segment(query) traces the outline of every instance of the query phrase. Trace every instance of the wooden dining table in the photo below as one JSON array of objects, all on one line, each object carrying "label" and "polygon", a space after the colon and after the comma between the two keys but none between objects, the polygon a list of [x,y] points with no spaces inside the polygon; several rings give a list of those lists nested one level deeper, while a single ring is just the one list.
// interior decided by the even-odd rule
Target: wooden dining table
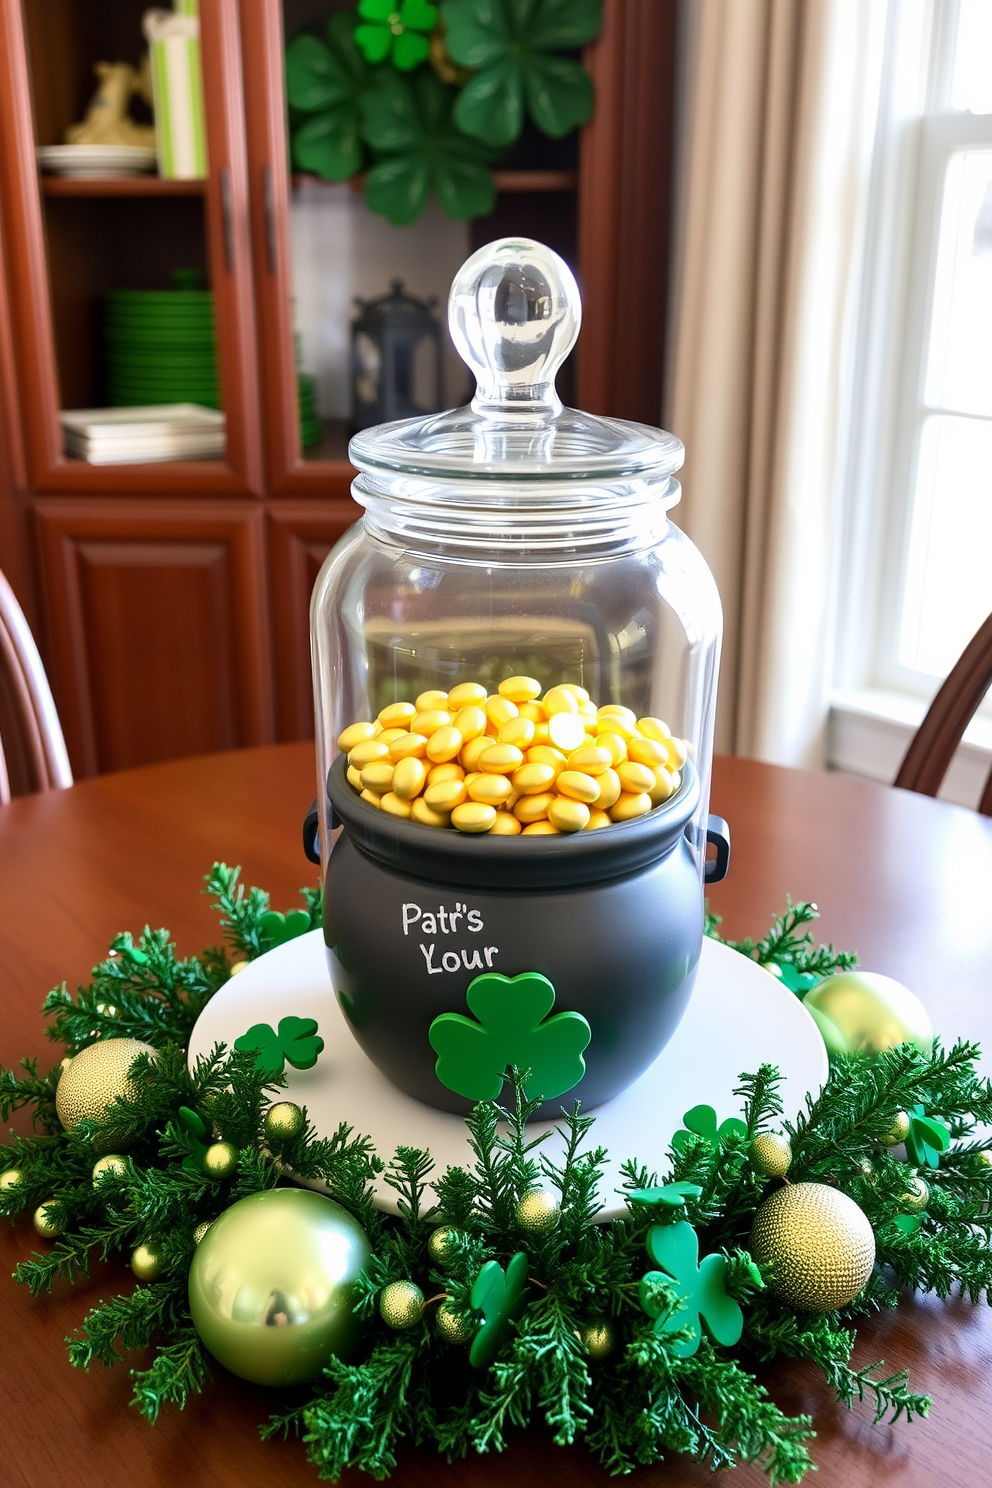
[{"label": "wooden dining table", "polygon": [[[317,871],[302,857],[301,820],[314,791],[313,748],[304,742],[170,762],[88,780],[69,789],[16,800],[0,810],[0,1063],[7,1067],[30,1053],[45,1071],[62,1053],[45,1040],[39,1008],[50,987],[84,982],[118,930],[168,926],[185,955],[219,940],[217,921],[202,891],[202,876],[216,859],[242,864],[245,881],[269,889],[274,907],[291,908]],[[728,937],[761,936],[790,896],[819,904],[818,937],[859,953],[863,967],[895,976],[919,993],[945,1041],[964,1034],[992,1045],[992,820],[923,797],[833,775],[780,768],[737,758],[716,759],[712,806],[732,825],[733,851],[728,879],[710,892]],[[129,1270],[117,1259],[93,1266],[90,1279],[32,1300],[26,1289],[0,1278],[0,1482],[7,1488],[160,1488],[297,1488],[318,1481],[299,1441],[261,1443],[257,1428],[276,1407],[277,1397],[215,1368],[213,1383],[182,1412],[167,1407],[153,1429],[131,1409],[130,1358],[113,1369],[72,1370],[63,1343],[94,1303],[134,1284]],[[858,1367],[884,1357],[888,1372],[908,1367],[913,1388],[934,1397],[929,1420],[874,1426],[867,1404],[849,1411],[837,1404],[812,1365],[785,1360],[761,1371],[761,1379],[783,1410],[812,1415],[818,1436],[811,1446],[824,1488],[977,1488],[992,1481],[992,1316],[987,1305],[906,1294],[898,1310],[860,1326],[853,1358]],[[449,1465],[424,1450],[403,1448],[395,1478],[405,1488],[489,1488],[508,1481],[526,1488],[586,1488],[609,1480],[581,1445],[561,1450],[537,1429],[516,1435],[506,1452]],[[711,1480],[707,1468],[674,1456],[634,1476],[650,1488],[686,1488]],[[27,1220],[0,1229],[0,1265],[7,1273],[41,1243]],[[765,1481],[758,1466],[745,1466],[733,1480],[745,1488]]]}]

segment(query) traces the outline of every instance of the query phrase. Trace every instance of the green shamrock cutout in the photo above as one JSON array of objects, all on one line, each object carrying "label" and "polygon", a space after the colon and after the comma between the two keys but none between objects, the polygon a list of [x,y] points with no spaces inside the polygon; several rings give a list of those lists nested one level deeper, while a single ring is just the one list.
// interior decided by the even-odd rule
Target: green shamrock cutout
[{"label": "green shamrock cutout", "polygon": [[355,31],[355,41],[367,60],[372,64],[382,63],[388,56],[396,69],[410,72],[428,58],[429,48],[427,37],[421,33],[430,33],[437,21],[437,7],[428,0],[360,0],[357,13],[366,24],[360,24]]},{"label": "green shamrock cutout", "polygon": [[373,84],[374,75],[355,43],[356,17],[337,11],[327,23],[327,41],[307,32],[297,35],[286,47],[286,90],[293,123],[292,157],[295,167],[330,180],[343,180],[359,171],[364,155],[361,133],[361,106],[364,95]]},{"label": "green shamrock cutout", "polygon": [[471,1365],[478,1368],[487,1368],[493,1363],[509,1324],[519,1318],[526,1304],[528,1261],[525,1252],[517,1252],[510,1259],[505,1272],[494,1259],[485,1263],[473,1283],[470,1299],[472,1307],[482,1311],[485,1320],[472,1342],[469,1357]]},{"label": "green shamrock cutout", "polygon": [[294,909],[289,911],[284,915],[277,911],[267,911],[260,916],[258,927],[259,938],[268,949],[286,942],[308,931],[311,926],[311,916],[307,910]]},{"label": "green shamrock cutout", "polygon": [[793,963],[783,961],[774,963],[778,968],[782,984],[802,999],[808,991],[818,984],[821,978],[814,974],[800,971]]},{"label": "green shamrock cutout", "polygon": [[190,1150],[183,1159],[182,1166],[187,1171],[202,1173],[204,1169],[204,1158],[209,1144],[212,1139],[211,1132],[205,1121],[191,1108],[182,1105],[177,1112],[177,1123]]},{"label": "green shamrock cutout", "polygon": [[[700,1263],[698,1256],[698,1238],[692,1225],[683,1220],[673,1225],[656,1225],[650,1230],[646,1241],[648,1253],[662,1270],[645,1274],[640,1283],[640,1303],[647,1315],[655,1319],[654,1330],[659,1336],[686,1327],[690,1330],[688,1337],[672,1345],[676,1357],[688,1358],[697,1352],[701,1338],[701,1323],[716,1342],[730,1347],[738,1342],[743,1330],[743,1314],[739,1305],[727,1292],[725,1282],[728,1263],[726,1257],[718,1254],[707,1255]],[[662,1305],[653,1294],[651,1283],[660,1281],[673,1284],[682,1306],[665,1315]]]},{"label": "green shamrock cutout", "polygon": [[702,1188],[695,1183],[680,1181],[656,1187],[632,1190],[627,1195],[628,1202],[649,1207],[657,1207],[672,1210],[682,1209],[687,1199],[698,1199],[702,1193]]},{"label": "green shamrock cutout", "polygon": [[511,977],[489,972],[475,978],[466,989],[466,1002],[477,1021],[457,1013],[442,1013],[430,1025],[429,1040],[438,1057],[435,1068],[440,1083],[462,1096],[477,1101],[497,1098],[508,1064],[529,1071],[526,1087],[528,1097],[555,1098],[572,1089],[585,1075],[583,1053],[592,1038],[587,1019],[575,1012],[562,1012],[548,1018],[555,1001],[555,990],[548,979],[535,971]]},{"label": "green shamrock cutout", "polygon": [[694,1137],[702,1137],[710,1146],[715,1148],[732,1136],[746,1137],[747,1128],[744,1122],[735,1117],[727,1118],[718,1127],[716,1112],[712,1107],[704,1104],[695,1107],[684,1114],[683,1119],[688,1130],[680,1129],[673,1135],[672,1146],[679,1151],[684,1151],[688,1146]]},{"label": "green shamrock cutout", "polygon": [[324,1047],[324,1041],[317,1033],[318,1023],[313,1019],[289,1015],[280,1020],[277,1032],[264,1022],[254,1025],[245,1033],[235,1040],[234,1048],[241,1052],[257,1050],[256,1069],[273,1076],[283,1074],[285,1061],[300,1071],[314,1067]]},{"label": "green shamrock cutout", "polygon": [[900,1214],[895,1216],[894,1223],[907,1236],[914,1234],[921,1228],[923,1221],[923,1215],[918,1214]]},{"label": "green shamrock cutout", "polygon": [[923,1104],[917,1104],[909,1110],[910,1126],[905,1141],[906,1148],[912,1162],[921,1167],[938,1168],[941,1154],[949,1149],[951,1132],[941,1120],[926,1116]]}]

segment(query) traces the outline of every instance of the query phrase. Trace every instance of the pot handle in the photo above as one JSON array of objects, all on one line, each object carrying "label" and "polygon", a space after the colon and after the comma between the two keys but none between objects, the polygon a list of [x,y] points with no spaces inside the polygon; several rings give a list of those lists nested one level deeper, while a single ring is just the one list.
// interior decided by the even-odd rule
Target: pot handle
[{"label": "pot handle", "polygon": [[320,864],[319,819],[317,798],[315,797],[307,811],[303,824],[303,849],[306,857],[311,863]]},{"label": "pot handle", "polygon": [[705,862],[704,883],[708,885],[718,883],[726,877],[729,866],[731,847],[730,830],[726,820],[710,813],[708,820],[706,835],[706,842],[716,847],[716,857]]}]

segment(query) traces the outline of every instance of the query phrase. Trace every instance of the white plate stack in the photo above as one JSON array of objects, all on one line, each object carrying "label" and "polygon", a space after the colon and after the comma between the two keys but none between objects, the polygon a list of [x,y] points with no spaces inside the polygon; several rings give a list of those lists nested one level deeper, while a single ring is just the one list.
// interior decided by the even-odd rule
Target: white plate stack
[{"label": "white plate stack", "polygon": [[65,456],[95,464],[139,463],[178,460],[222,458],[225,451],[225,417],[223,412],[190,403],[63,411],[60,415]]},{"label": "white plate stack", "polygon": [[155,148],[121,145],[80,144],[45,146],[39,147],[36,152],[39,168],[49,173],[80,179],[95,179],[128,176],[145,173],[155,168],[157,158]]}]

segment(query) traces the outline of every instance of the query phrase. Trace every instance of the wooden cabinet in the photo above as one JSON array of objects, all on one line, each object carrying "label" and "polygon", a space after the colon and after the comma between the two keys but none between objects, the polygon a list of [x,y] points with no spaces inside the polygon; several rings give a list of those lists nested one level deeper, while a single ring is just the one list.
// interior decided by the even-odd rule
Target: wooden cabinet
[{"label": "wooden cabinet", "polygon": [[[300,447],[291,223],[296,185],[289,170],[283,64],[285,36],[334,9],[339,0],[199,0],[210,172],[205,181],[172,182],[146,177],[82,181],[38,174],[35,146],[56,143],[89,101],[95,61],[138,58],[144,0],[0,0],[0,228],[5,294],[0,292],[0,379],[11,440],[11,479],[0,479],[0,560],[36,622],[77,774],[84,775],[184,754],[309,735],[312,729],[308,634],[309,595],[323,556],[361,511],[351,500],[345,421],[327,421],[323,442],[304,453]],[[578,141],[563,142],[547,162],[523,153],[497,175],[500,193],[493,216],[470,225],[469,247],[510,232],[543,237],[576,266],[584,294],[584,324],[568,393],[591,410],[656,422],[660,400],[667,265],[676,0],[606,0],[603,36],[586,54],[598,91],[597,113]],[[62,455],[58,410],[101,401],[99,302],[109,288],[167,286],[169,271],[180,265],[202,269],[213,292],[227,455],[221,460],[96,467]]]}]

